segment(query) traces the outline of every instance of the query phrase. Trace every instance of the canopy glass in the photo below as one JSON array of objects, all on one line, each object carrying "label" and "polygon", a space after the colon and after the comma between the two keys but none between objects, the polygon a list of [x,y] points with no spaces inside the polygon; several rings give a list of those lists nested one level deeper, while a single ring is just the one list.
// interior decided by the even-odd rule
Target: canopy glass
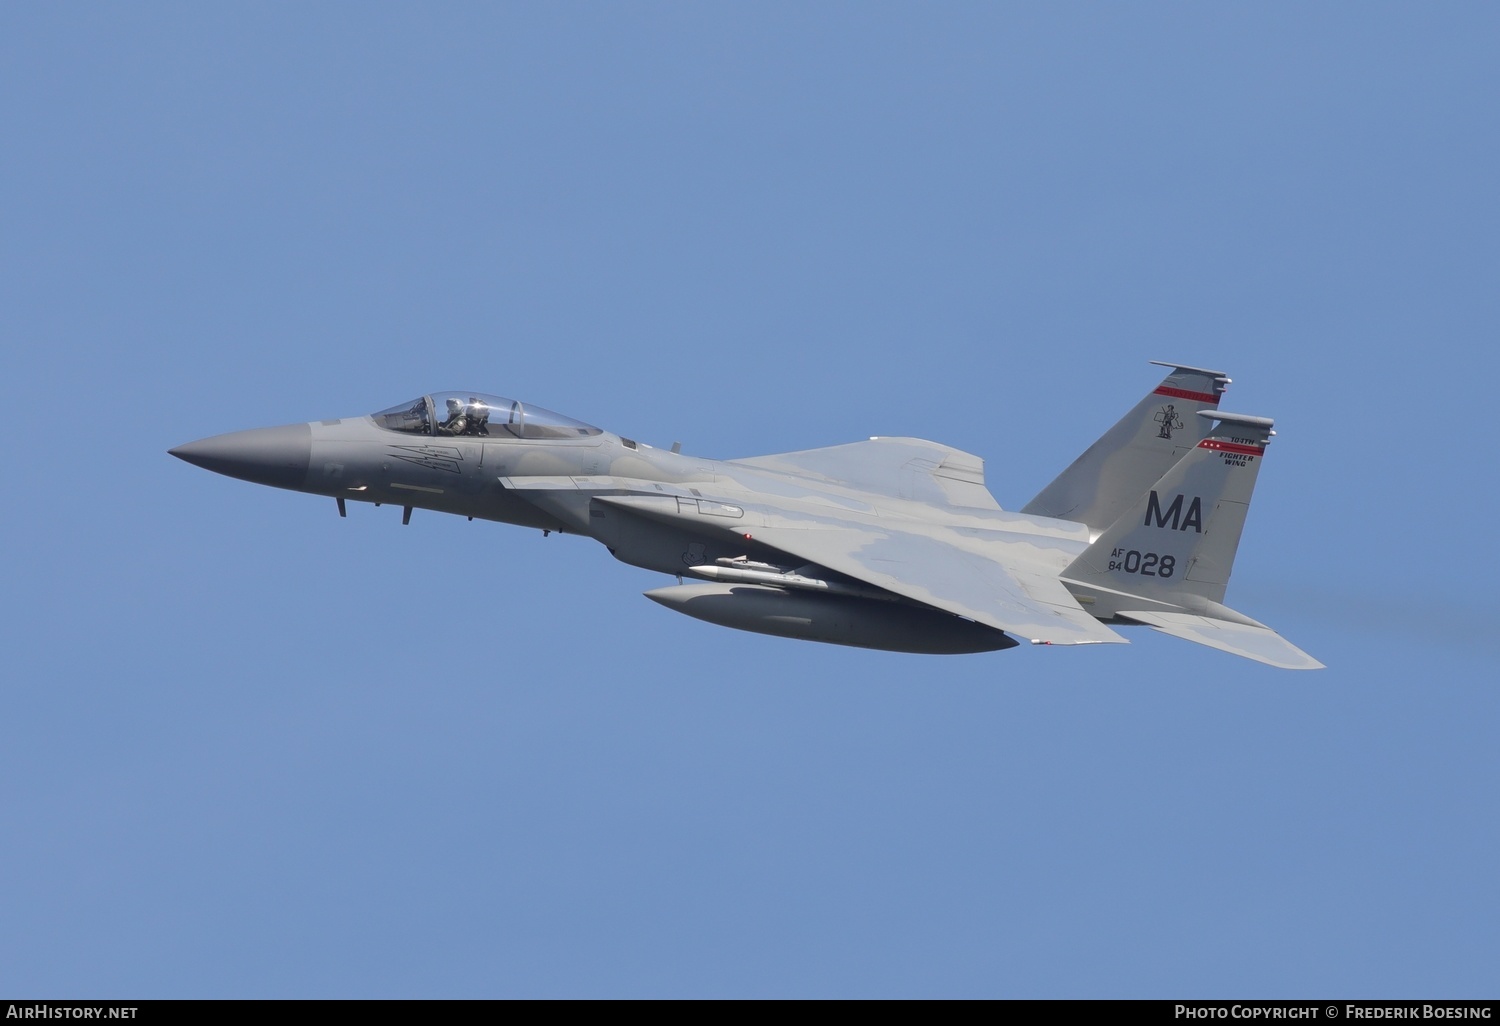
[{"label": "canopy glass", "polygon": [[415,435],[456,437],[548,439],[575,438],[601,434],[602,430],[537,406],[524,405],[518,401],[488,394],[465,392],[440,392],[408,402],[371,415],[376,424],[387,429]]}]

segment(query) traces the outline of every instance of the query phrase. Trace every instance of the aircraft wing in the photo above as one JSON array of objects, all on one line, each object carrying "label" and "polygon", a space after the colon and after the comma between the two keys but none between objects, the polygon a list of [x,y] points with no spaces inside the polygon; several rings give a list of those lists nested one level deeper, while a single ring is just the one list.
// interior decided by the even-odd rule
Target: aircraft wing
[{"label": "aircraft wing", "polygon": [[819,483],[850,487],[877,495],[945,506],[997,510],[1001,508],[985,486],[983,458],[934,442],[914,438],[880,437],[856,443],[729,461],[736,464],[793,476]]},{"label": "aircraft wing", "polygon": [[984,555],[917,532],[845,521],[829,521],[755,528],[755,539],[799,558],[907,598],[1038,643],[1066,645],[1105,643],[1127,643],[1125,639],[1089,615],[1054,575],[1009,568]]}]

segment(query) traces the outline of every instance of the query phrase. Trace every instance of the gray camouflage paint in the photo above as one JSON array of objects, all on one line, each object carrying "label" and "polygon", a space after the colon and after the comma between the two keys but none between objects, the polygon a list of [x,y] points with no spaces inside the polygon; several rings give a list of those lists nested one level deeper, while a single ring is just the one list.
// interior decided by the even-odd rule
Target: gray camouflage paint
[{"label": "gray camouflage paint", "polygon": [[666,607],[722,625],[808,640],[923,653],[992,651],[1015,645],[1012,635],[1041,644],[1123,643],[1108,625],[1145,623],[1161,631],[1280,667],[1313,668],[1319,664],[1264,626],[1220,604],[1270,427],[1269,420],[1216,413],[1227,377],[1217,372],[1172,365],[1168,377],[1019,513],[1003,511],[986,489],[981,458],[919,438],[885,438],[793,453],[721,462],[658,449],[580,424],[575,436],[515,437],[504,429],[499,398],[479,406],[487,435],[442,435],[434,397],[415,401],[409,423],[427,406],[421,433],[392,429],[385,414],[238,432],[188,443],[171,454],[221,474],[341,500],[418,508],[595,538],[621,561],[696,582],[646,593]]}]

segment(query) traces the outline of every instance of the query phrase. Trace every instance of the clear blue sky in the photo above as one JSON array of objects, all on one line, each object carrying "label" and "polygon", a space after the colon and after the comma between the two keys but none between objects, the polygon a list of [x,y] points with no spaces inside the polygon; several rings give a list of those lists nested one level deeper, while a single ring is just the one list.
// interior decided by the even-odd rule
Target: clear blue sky
[{"label": "clear blue sky", "polygon": [[[0,375],[11,396],[0,549],[0,993],[63,996],[1495,996],[1500,990],[1500,645],[1496,631],[1494,389],[1500,321],[1500,10],[1492,4],[9,4],[0,7]],[[1236,378],[1224,408],[1278,419],[1228,598],[1328,664],[1320,674],[1285,673],[1143,631],[1131,646],[924,658],[831,648],[728,631],[674,615],[639,596],[664,579],[616,563],[593,542],[431,514],[356,507],[220,478],[167,457],[167,447],[221,431],[370,412],[435,389],[466,388],[517,396],[658,445],[726,458],[909,433],[982,454],[1001,505],[1017,509],[1158,379],[1150,358],[1220,366]]]}]

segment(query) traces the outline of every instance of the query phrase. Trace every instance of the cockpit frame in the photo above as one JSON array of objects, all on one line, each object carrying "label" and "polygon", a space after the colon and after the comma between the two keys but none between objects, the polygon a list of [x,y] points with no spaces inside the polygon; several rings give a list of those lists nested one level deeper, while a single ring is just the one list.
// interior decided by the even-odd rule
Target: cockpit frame
[{"label": "cockpit frame", "polygon": [[603,434],[601,429],[540,407],[526,405],[516,400],[482,393],[453,391],[436,393],[372,414],[371,418],[378,427],[404,434],[431,437],[464,437],[499,440],[560,440],[593,437]]}]

